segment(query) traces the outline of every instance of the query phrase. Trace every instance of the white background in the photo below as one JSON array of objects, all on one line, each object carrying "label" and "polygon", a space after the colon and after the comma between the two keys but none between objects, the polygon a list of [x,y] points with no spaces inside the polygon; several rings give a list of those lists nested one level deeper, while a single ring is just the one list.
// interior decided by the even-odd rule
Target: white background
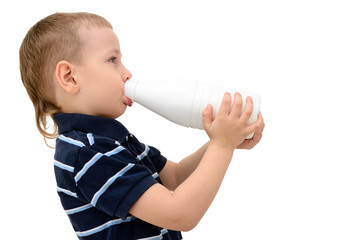
[{"label": "white background", "polygon": [[[362,239],[362,113],[361,109],[362,51],[362,9],[360,1],[338,0],[270,1],[168,1],[164,0],[142,1],[9,1],[1,4],[0,22],[1,26],[0,62],[1,74],[1,168],[0,181],[1,187],[0,210],[2,235],[9,239],[77,239],[57,196],[53,170],[53,150],[46,147],[35,126],[33,107],[19,78],[18,49],[28,29],[40,19],[57,11],[87,11],[102,15],[111,22],[120,40],[124,63],[131,71],[135,79],[146,81],[158,79],[192,79],[255,92],[262,96],[261,110],[266,124],[262,141],[253,150],[236,152],[218,195],[199,225],[193,231],[183,234],[185,239],[244,239],[248,240],[283,239]],[[170,159],[178,161],[199,148],[207,139],[206,133],[198,130],[187,129],[171,123],[136,104],[118,119],[142,141],[158,148]]]}]

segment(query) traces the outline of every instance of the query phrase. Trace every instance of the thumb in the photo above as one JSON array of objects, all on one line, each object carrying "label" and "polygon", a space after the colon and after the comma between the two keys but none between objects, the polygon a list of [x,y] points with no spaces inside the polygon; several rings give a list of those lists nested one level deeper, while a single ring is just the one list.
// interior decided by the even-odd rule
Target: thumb
[{"label": "thumb", "polygon": [[206,108],[204,110],[202,114],[203,125],[205,130],[208,130],[210,127],[212,123],[213,119],[213,108],[211,104],[208,104]]}]

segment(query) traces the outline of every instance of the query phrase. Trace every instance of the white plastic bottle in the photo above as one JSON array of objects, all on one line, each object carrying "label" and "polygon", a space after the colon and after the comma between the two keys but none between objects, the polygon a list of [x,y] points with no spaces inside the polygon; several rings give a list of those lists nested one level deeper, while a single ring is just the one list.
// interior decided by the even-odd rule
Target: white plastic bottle
[{"label": "white plastic bottle", "polygon": [[[125,95],[135,102],[162,116],[167,119],[177,124],[187,127],[203,129],[202,117],[202,113],[208,104],[212,104],[214,117],[215,117],[223,98],[225,92],[230,92],[233,97],[235,90],[231,90],[210,84],[193,81],[177,81],[140,82],[133,80],[128,80],[125,84]],[[253,98],[253,112],[247,124],[255,123],[260,107],[260,96],[250,92],[243,91],[239,91],[242,96],[243,102],[242,112],[245,109],[246,97],[249,96]],[[250,134],[247,138],[248,139],[252,138],[254,134]]]}]

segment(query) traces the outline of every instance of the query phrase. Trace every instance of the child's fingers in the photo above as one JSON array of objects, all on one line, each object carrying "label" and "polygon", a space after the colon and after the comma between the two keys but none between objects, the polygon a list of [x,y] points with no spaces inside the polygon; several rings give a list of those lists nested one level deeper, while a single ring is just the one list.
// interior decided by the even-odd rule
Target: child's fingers
[{"label": "child's fingers", "polygon": [[251,97],[249,95],[246,99],[246,104],[244,112],[240,115],[242,116],[240,117],[243,122],[247,122],[249,119],[253,111],[253,101]]},{"label": "child's fingers", "polygon": [[218,112],[217,115],[218,116],[227,116],[229,114],[230,110],[231,101],[231,97],[230,93],[226,92],[224,95],[223,99]]},{"label": "child's fingers", "polygon": [[260,118],[261,123],[262,121],[261,126],[261,131],[263,131],[265,126],[264,120],[261,114],[261,112],[259,112],[258,117],[258,121]]},{"label": "child's fingers", "polygon": [[242,98],[239,92],[235,92],[234,97],[234,101],[230,114],[231,115],[238,118],[240,117],[242,110],[243,103]]},{"label": "child's fingers", "polygon": [[265,126],[264,120],[261,114],[259,112],[258,118],[256,122],[252,124],[247,126],[246,130],[251,133],[254,132],[254,137],[256,133],[257,134],[260,135],[260,139],[262,134],[262,133]]},{"label": "child's fingers", "polygon": [[213,109],[211,104],[208,104],[206,108],[204,110],[202,114],[203,116],[202,121],[203,119],[203,125],[205,130],[208,130],[210,127],[212,123],[213,119]]},{"label": "child's fingers", "polygon": [[253,140],[254,140],[256,144],[257,143],[261,140],[263,131],[265,125],[262,117],[260,113],[259,113],[258,117],[258,121],[256,125],[257,125],[256,129],[254,133]]}]

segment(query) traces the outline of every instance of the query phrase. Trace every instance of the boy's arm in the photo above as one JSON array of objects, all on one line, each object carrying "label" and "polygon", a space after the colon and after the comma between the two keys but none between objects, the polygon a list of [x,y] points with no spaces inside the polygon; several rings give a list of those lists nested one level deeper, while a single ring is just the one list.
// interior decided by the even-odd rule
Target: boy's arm
[{"label": "boy's arm", "polygon": [[[187,157],[182,160],[178,163],[168,160],[166,164],[162,170],[159,175],[162,181],[162,184],[170,190],[173,191],[191,175],[198,165],[207,149],[209,142],[205,143],[199,150]],[[242,142],[241,144],[237,146],[237,149],[251,149],[257,144],[258,144],[262,137],[262,133],[265,125],[262,117],[260,114],[259,118],[261,118],[263,122],[261,127],[256,130],[252,139],[248,139]]]},{"label": "boy's arm", "polygon": [[204,112],[204,127],[210,138],[210,142],[207,146],[199,164],[189,177],[172,192],[160,184],[156,184],[150,187],[138,200],[129,211],[134,216],[155,225],[165,228],[175,230],[187,231],[195,227],[207,210],[214,198],[220,186],[229,164],[231,160],[234,149],[251,133],[262,126],[262,120],[260,117],[257,122],[248,126],[246,123],[250,116],[252,111],[252,102],[250,97],[247,101],[246,109],[242,115],[241,110],[242,102],[240,94],[235,95],[235,102],[230,113],[230,106],[231,98],[229,94],[226,94],[216,118],[212,121],[212,109],[209,105]]},{"label": "boy's arm", "polygon": [[178,163],[168,160],[166,164],[162,170],[159,175],[161,179],[163,185],[170,190],[173,191],[190,176],[197,167],[207,149],[209,142],[205,143],[199,150],[185,158]]},{"label": "boy's arm", "polygon": [[213,200],[220,186],[232,156],[232,150],[223,149],[216,145],[210,145],[199,165],[191,176],[187,179],[172,193],[165,187],[160,184],[156,184],[150,187],[138,200],[131,209],[130,213],[138,218],[157,226],[173,230],[184,231],[188,231],[194,228],[203,216]]}]

